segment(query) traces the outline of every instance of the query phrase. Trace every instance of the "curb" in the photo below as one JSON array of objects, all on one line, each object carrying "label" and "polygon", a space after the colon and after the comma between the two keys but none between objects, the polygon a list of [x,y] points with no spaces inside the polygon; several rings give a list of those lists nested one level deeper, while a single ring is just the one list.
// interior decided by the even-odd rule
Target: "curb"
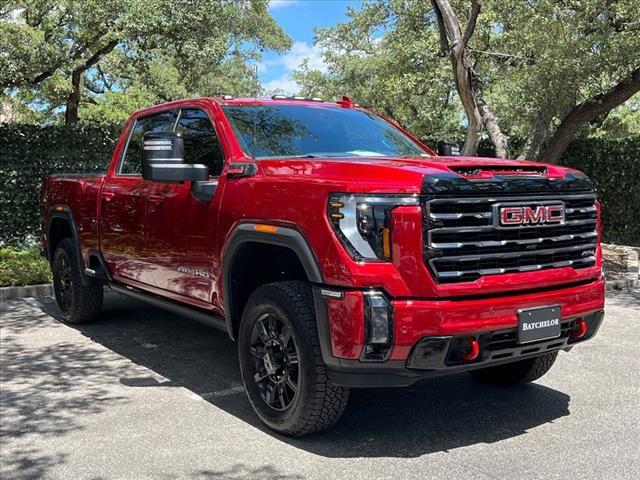
[{"label": "curb", "polygon": [[25,298],[26,297],[31,297],[35,298],[49,296],[53,295],[53,288],[52,284],[40,284],[42,285],[19,286],[0,287],[0,301]]}]

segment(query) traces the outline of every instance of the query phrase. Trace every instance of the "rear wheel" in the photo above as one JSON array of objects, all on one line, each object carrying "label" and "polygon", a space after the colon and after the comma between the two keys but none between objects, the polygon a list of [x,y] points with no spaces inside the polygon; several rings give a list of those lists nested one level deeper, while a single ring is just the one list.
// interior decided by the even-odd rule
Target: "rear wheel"
[{"label": "rear wheel", "polygon": [[94,320],[101,311],[103,299],[103,285],[96,285],[86,286],[82,285],[78,259],[78,253],[72,240],[67,238],[60,241],[54,253],[51,265],[55,298],[63,320],[67,323],[74,324],[84,323]]},{"label": "rear wheel", "polygon": [[244,311],[238,335],[239,359],[243,382],[252,407],[261,420],[268,426],[279,433],[291,436],[299,436],[326,429],[335,423],[343,413],[348,399],[348,389],[334,385],[329,381],[320,351],[311,287],[306,282],[288,281],[269,284],[257,289],[251,296]]},{"label": "rear wheel", "polygon": [[540,378],[550,370],[554,363],[558,353],[555,352],[507,364],[475,370],[470,372],[475,379],[484,383],[502,386],[509,386],[528,383],[532,382]]}]

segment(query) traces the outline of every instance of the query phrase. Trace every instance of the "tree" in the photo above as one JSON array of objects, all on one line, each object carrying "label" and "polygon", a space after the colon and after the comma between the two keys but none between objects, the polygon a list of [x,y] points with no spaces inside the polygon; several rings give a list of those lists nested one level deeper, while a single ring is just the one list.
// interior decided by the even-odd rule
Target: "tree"
[{"label": "tree", "polygon": [[[420,55],[432,62],[407,69],[414,77],[426,80],[432,72],[442,68],[443,64],[434,59],[433,53],[437,48],[449,58],[449,79],[453,79],[467,123],[465,154],[474,153],[481,125],[502,157],[510,148],[521,158],[539,158],[556,163],[572,137],[580,131],[590,131],[605,121],[609,113],[639,91],[637,72],[640,65],[640,3],[635,0],[602,1],[598,0],[504,0],[480,4],[479,0],[368,0],[361,10],[349,12],[352,21],[317,33],[317,41],[327,52],[328,73],[301,71],[297,76],[306,91],[339,90],[352,65],[357,64],[361,78],[375,77],[374,72],[387,71],[394,78],[402,75],[393,71],[400,58],[412,58],[420,47],[427,50]],[[386,45],[385,57],[349,52],[343,39],[357,36],[362,24],[370,24],[369,31],[374,32],[375,44]],[[419,101],[413,98],[395,97],[396,110],[415,108]],[[410,22],[423,30],[420,36],[408,35],[405,26]],[[432,130],[413,130],[420,136],[433,137]],[[430,98],[438,95],[431,91],[433,83],[429,83],[425,95]],[[509,137],[523,139],[522,144],[509,144]],[[439,35],[437,45],[423,40]],[[404,34],[404,41],[388,41]],[[377,104],[384,104],[389,99],[377,98]],[[381,88],[377,96],[383,97],[387,94]]]},{"label": "tree", "polygon": [[421,137],[438,138],[458,138],[463,132],[456,97],[456,90],[450,78],[450,63],[440,55],[439,40],[435,16],[425,17],[423,13],[430,5],[429,0],[418,0],[411,2],[365,2],[361,9],[348,8],[349,21],[327,29],[321,29],[316,32],[316,42],[322,49],[329,70],[323,73],[309,68],[305,65],[294,73],[303,95],[331,98],[340,98],[347,93],[360,103],[391,118]]},{"label": "tree", "polygon": [[471,0],[471,7],[467,24],[463,32],[458,18],[449,1],[445,0],[432,0],[440,34],[440,45],[443,53],[450,56],[453,67],[453,75],[457,90],[467,117],[467,131],[463,155],[477,155],[482,123],[488,132],[498,157],[505,159],[508,155],[508,139],[502,132],[491,109],[484,99],[482,93],[482,82],[475,71],[468,45],[470,40],[473,35],[481,8],[481,0]]},{"label": "tree", "polygon": [[128,89],[137,90],[141,99],[167,100],[186,95],[220,93],[220,89],[246,84],[248,75],[247,60],[259,58],[260,52],[268,49],[281,50],[289,46],[290,40],[269,14],[266,0],[248,2],[240,0],[26,0],[7,2],[0,10],[0,71],[0,85],[3,90],[18,96],[26,102],[41,104],[54,112],[63,105],[65,123],[76,123],[83,103],[104,103],[107,90],[113,99],[127,94]]}]

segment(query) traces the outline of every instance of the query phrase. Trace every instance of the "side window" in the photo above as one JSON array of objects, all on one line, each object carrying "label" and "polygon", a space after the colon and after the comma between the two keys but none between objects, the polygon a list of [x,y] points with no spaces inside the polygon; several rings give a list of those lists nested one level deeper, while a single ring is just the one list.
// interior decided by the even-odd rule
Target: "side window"
[{"label": "side window", "polygon": [[173,130],[177,116],[177,110],[173,110],[139,118],[137,119],[130,136],[125,154],[120,166],[119,174],[126,175],[140,175],[142,172],[142,138],[145,133],[150,132],[170,132]]},{"label": "side window", "polygon": [[185,163],[200,164],[208,165],[210,176],[219,176],[222,171],[224,160],[219,142],[213,126],[208,116],[203,110],[195,108],[184,108],[181,113],[175,130],[183,134],[184,146]]}]

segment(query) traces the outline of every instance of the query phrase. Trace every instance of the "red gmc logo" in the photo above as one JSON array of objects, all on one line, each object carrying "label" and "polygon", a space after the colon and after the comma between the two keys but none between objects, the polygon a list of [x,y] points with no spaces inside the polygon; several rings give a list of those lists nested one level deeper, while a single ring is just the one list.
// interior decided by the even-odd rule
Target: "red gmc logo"
[{"label": "red gmc logo", "polygon": [[565,221],[565,209],[563,203],[555,203],[553,204],[532,206],[522,205],[497,206],[498,214],[499,226],[509,227],[514,226],[532,226],[550,224],[563,224]]}]

